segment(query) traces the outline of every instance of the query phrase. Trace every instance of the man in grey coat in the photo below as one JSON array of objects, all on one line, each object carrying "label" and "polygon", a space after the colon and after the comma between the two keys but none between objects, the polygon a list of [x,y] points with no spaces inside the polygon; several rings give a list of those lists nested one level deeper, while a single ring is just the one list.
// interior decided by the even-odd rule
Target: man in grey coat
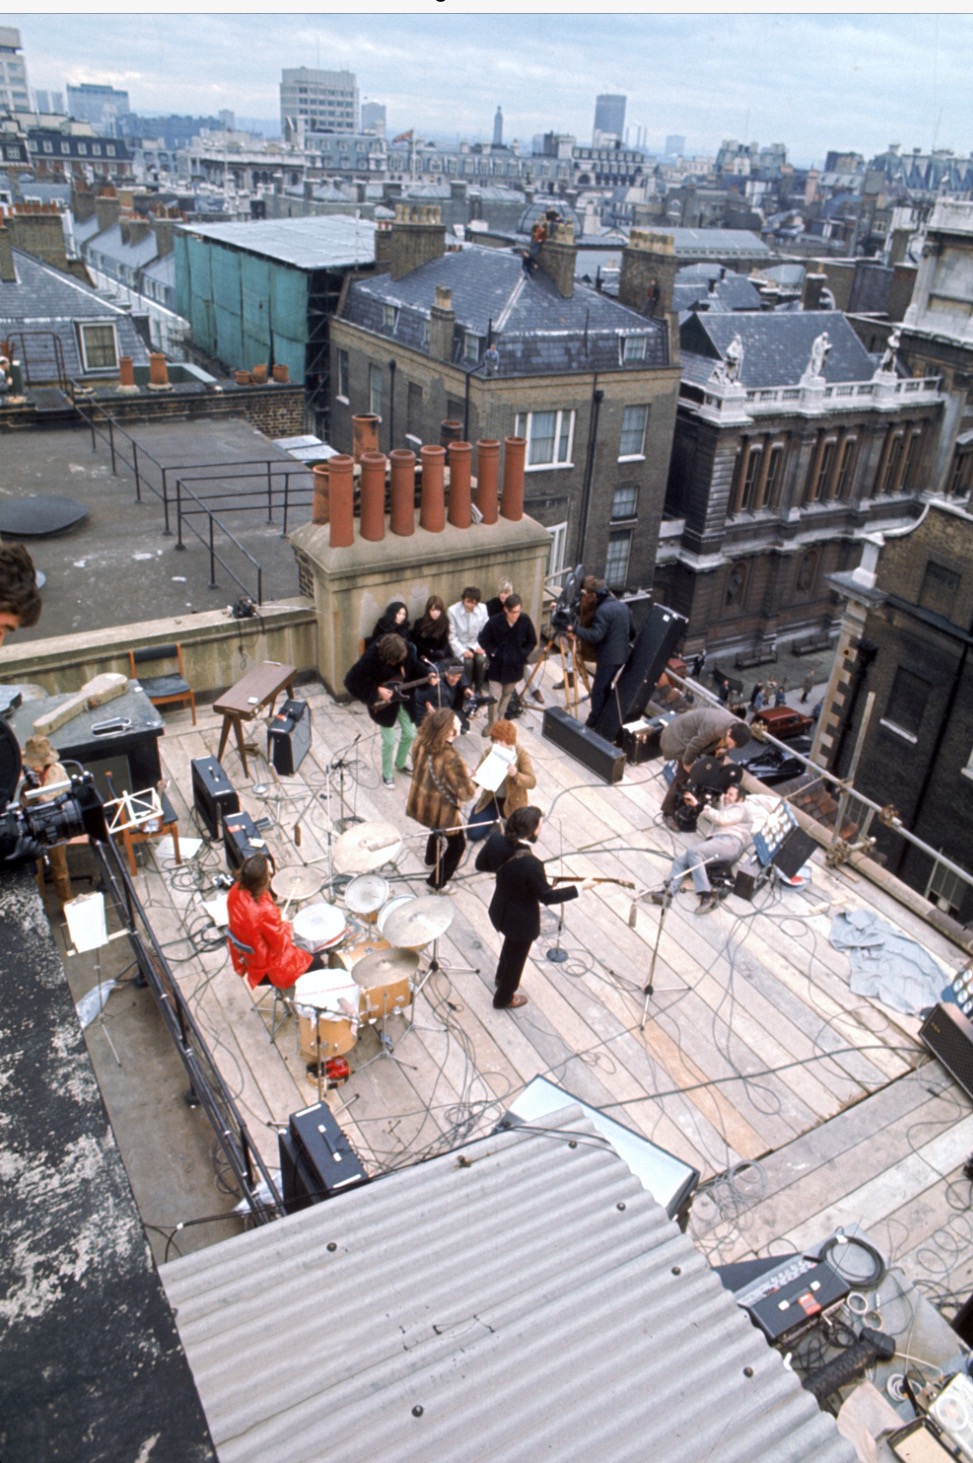
[{"label": "man in grey coat", "polygon": [[724,759],[731,747],[742,747],[750,741],[750,728],[724,707],[703,706],[686,712],[676,717],[664,728],[660,737],[660,748],[665,759],[677,761],[676,774],[665,795],[662,805],[663,821],[674,831],[680,831],[673,816],[689,778],[693,763],[704,754]]}]

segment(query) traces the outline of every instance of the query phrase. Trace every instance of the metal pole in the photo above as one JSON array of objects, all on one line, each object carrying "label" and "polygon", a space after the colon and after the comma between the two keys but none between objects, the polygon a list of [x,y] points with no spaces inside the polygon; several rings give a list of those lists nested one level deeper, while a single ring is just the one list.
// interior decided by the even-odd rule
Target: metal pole
[{"label": "metal pole", "polygon": [[137,443],[133,438],[133,463],[136,491],[136,501],[141,503],[140,480],[139,466],[138,459],[138,448]]},{"label": "metal pole", "polygon": [[176,502],[177,524],[177,534],[178,540],[176,548],[180,550],[186,549],[182,539],[182,521],[181,498],[181,478],[176,478]]},{"label": "metal pole", "polygon": [[218,587],[215,577],[215,560],[214,537],[214,518],[211,512],[208,514],[209,536],[210,573],[211,577],[209,587],[214,588]]},{"label": "metal pole", "polygon": [[273,523],[272,484],[272,467],[269,459],[266,463],[267,489],[267,523]]},{"label": "metal pole", "polygon": [[164,525],[163,536],[168,537],[172,537],[172,532],[170,524],[168,486],[168,468],[163,466],[162,469],[162,494],[164,510]]},{"label": "metal pole", "polygon": [[114,427],[113,420],[109,415],[108,420],[108,430],[111,458],[111,470],[113,475],[117,475],[115,446],[114,439]]}]

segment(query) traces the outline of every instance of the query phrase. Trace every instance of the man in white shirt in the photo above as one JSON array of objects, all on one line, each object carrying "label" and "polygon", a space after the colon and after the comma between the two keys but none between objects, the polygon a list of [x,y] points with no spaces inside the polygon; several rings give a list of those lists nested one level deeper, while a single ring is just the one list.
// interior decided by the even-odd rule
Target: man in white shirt
[{"label": "man in white shirt", "polygon": [[486,625],[488,618],[486,606],[481,602],[480,590],[472,585],[463,589],[460,601],[450,606],[447,612],[449,624],[449,642],[452,654],[464,663],[464,681],[479,695],[483,689],[486,667],[486,657],[479,644],[479,635]]}]

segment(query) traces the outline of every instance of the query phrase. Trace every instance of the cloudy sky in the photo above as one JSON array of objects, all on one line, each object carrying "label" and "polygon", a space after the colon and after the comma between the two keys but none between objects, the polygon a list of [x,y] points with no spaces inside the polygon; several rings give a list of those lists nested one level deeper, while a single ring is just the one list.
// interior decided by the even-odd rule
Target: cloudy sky
[{"label": "cloudy sky", "polygon": [[724,138],[784,143],[794,163],[822,162],[827,148],[850,149],[871,156],[897,141],[904,150],[948,147],[961,154],[973,152],[973,120],[966,67],[973,48],[973,19],[970,15],[721,13],[688,15],[625,13],[623,0],[608,13],[523,14],[508,0],[461,15],[454,0],[410,12],[390,1],[387,10],[359,13],[74,15],[36,12],[3,17],[21,30],[30,86],[62,90],[67,82],[104,82],[129,91],[133,111],[211,114],[226,106],[242,118],[277,118],[280,69],[298,65],[355,71],[362,98],[386,103],[390,136],[405,130],[489,140],[496,106],[503,107],[505,142],[554,128],[590,142],[595,94],[614,91],[628,96],[627,125],[645,128],[648,147],[661,151],[668,133],[684,134],[689,152],[712,153]]}]

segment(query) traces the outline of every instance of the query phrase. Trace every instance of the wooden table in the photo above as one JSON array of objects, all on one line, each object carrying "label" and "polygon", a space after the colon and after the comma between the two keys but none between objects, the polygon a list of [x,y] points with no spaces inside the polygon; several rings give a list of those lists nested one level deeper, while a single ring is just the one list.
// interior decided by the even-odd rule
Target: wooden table
[{"label": "wooden table", "polygon": [[217,762],[222,762],[231,727],[235,730],[236,741],[244,773],[249,776],[242,722],[254,720],[266,706],[272,712],[279,694],[286,689],[289,696],[293,695],[292,683],[296,672],[295,667],[275,662],[266,661],[252,668],[214,703],[214,710],[223,715],[223,724],[217,757]]}]

